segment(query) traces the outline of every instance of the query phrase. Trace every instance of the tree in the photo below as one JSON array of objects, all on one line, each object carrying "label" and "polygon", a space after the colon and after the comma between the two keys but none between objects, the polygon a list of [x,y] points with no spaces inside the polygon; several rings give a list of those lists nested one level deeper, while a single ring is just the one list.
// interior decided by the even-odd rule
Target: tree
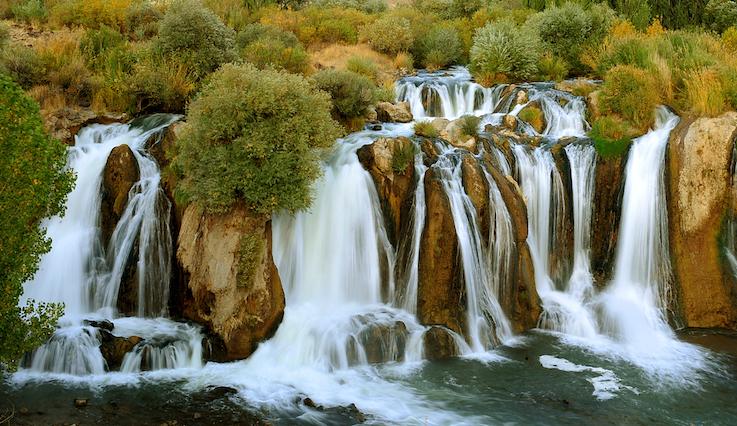
[{"label": "tree", "polygon": [[173,168],[182,179],[177,188],[178,198],[198,203],[211,212],[224,212],[240,201],[257,213],[267,214],[282,209],[292,211],[308,208],[311,201],[311,184],[320,175],[319,154],[321,149],[331,147],[340,132],[340,127],[330,116],[331,106],[330,97],[301,76],[273,70],[259,70],[250,64],[238,65],[226,64],[207,79],[199,95],[190,103],[187,114],[187,125],[177,143]]},{"label": "tree", "polygon": [[51,243],[40,226],[41,219],[62,213],[66,196],[73,186],[73,176],[65,170],[66,148],[59,141],[52,139],[45,133],[38,106],[22,89],[7,76],[0,74],[0,97],[3,101],[0,105],[0,148],[4,154],[0,158],[0,272],[0,364],[9,369],[14,369],[25,352],[33,349],[45,341],[53,332],[56,322],[61,315],[62,307],[56,304],[30,303],[23,307],[18,306],[23,289],[23,283],[33,277],[41,256],[49,250]]}]

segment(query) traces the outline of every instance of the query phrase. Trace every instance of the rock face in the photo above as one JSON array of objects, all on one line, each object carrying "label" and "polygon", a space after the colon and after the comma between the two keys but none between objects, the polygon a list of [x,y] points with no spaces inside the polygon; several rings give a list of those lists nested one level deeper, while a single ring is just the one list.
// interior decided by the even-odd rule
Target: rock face
[{"label": "rock face", "polygon": [[678,285],[680,307],[687,327],[704,327],[737,328],[737,284],[723,260],[722,247],[720,237],[731,199],[730,170],[732,153],[737,133],[737,113],[731,112],[716,118],[701,118],[690,123],[686,121],[673,132],[669,146],[668,159],[669,183],[669,226],[674,272]]},{"label": "rock face", "polygon": [[596,284],[604,285],[610,281],[615,262],[617,241],[622,205],[622,199],[624,187],[624,176],[627,159],[627,155],[606,158],[597,157],[591,227],[591,265]]},{"label": "rock face", "polygon": [[418,298],[417,312],[420,323],[428,325],[441,325],[461,334],[465,320],[465,291],[458,243],[449,201],[442,187],[442,182],[432,168],[426,172],[424,181],[426,196],[426,220],[420,243]]},{"label": "rock face", "polygon": [[459,148],[463,148],[471,152],[476,152],[477,148],[476,139],[475,137],[464,134],[462,128],[464,120],[463,118],[459,118],[448,123],[444,130],[442,130],[440,136],[454,146]]},{"label": "rock face", "polygon": [[74,137],[79,131],[82,128],[92,124],[109,124],[128,121],[128,116],[125,114],[98,114],[89,109],[69,108],[62,108],[49,115],[44,117],[46,127],[50,134],[55,138],[70,146],[74,145]]},{"label": "rock face", "polygon": [[372,177],[381,203],[387,227],[388,236],[393,245],[397,247],[399,238],[402,234],[402,227],[408,218],[414,191],[414,145],[409,138],[379,138],[373,143],[360,148],[357,153],[359,160]]},{"label": "rock face", "polygon": [[101,227],[103,244],[107,245],[113,232],[125,209],[127,203],[130,190],[139,179],[140,175],[137,161],[131,149],[126,145],[119,145],[112,150],[108,158],[103,172],[101,214]]},{"label": "rock face", "polygon": [[103,329],[99,329],[101,343],[100,350],[102,355],[106,362],[109,371],[116,371],[120,369],[123,359],[128,352],[132,351],[135,346],[144,340],[138,336],[124,337],[115,336],[111,333]]},{"label": "rock face", "polygon": [[246,358],[256,349],[258,343],[272,336],[282,319],[285,303],[284,294],[279,276],[271,254],[271,224],[269,218],[251,214],[243,206],[236,206],[229,213],[216,215],[205,213],[195,205],[189,205],[184,212],[178,243],[177,258],[192,296],[184,311],[185,317],[206,325],[214,335],[222,338],[227,352],[224,359],[230,360]]},{"label": "rock face", "polygon": [[413,121],[413,116],[408,102],[401,102],[394,104],[387,102],[379,102],[376,107],[377,119],[382,122],[401,123],[407,123]]}]

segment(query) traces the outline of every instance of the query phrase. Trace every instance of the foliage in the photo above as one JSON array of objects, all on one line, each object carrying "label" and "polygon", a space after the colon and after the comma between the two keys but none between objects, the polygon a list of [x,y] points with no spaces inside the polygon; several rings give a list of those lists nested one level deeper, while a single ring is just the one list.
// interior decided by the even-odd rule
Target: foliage
[{"label": "foliage", "polygon": [[610,70],[607,74],[601,92],[601,108],[604,113],[616,114],[631,123],[638,130],[645,131],[652,123],[654,110],[660,102],[660,98],[656,80],[650,73],[630,65],[618,65]]},{"label": "foliage", "polygon": [[248,64],[240,65],[227,64],[208,78],[199,94],[188,106],[186,127],[177,143],[177,153],[173,165],[182,178],[178,187],[179,196],[197,203],[212,212],[226,211],[236,202],[244,202],[255,212],[267,214],[279,210],[297,211],[308,207],[311,202],[310,185],[320,174],[319,149],[330,147],[340,132],[339,127],[330,117],[331,104],[327,94],[317,90],[304,77],[273,70],[260,70]]},{"label": "foliage", "polygon": [[199,79],[204,77],[222,64],[233,60],[235,56],[234,51],[234,32],[223,24],[213,12],[206,8],[197,0],[175,0],[169,8],[160,23],[159,34],[156,44],[157,48],[165,55],[176,58],[191,67],[195,77]]},{"label": "foliage", "polygon": [[433,139],[439,137],[439,132],[437,128],[429,121],[417,121],[414,125],[414,131],[416,135],[424,137]]},{"label": "foliage", "polygon": [[0,341],[0,365],[13,370],[25,352],[33,349],[45,341],[52,333],[57,319],[61,316],[62,307],[58,305],[29,303],[23,307],[19,307],[19,299],[23,290],[22,285],[35,274],[41,255],[50,250],[50,244],[39,224],[43,218],[62,213],[66,196],[73,186],[73,176],[65,171],[66,149],[61,143],[50,138],[45,132],[37,104],[23,92],[21,88],[7,77],[0,75],[0,93],[4,101],[0,105],[0,142],[3,152],[0,162],[0,173],[3,188],[0,194],[0,268],[3,272],[0,276],[0,326],[4,336]]},{"label": "foliage", "polygon": [[383,12],[387,10],[388,5],[386,0],[313,0],[311,4],[318,7],[325,8],[350,8],[362,11],[367,13],[374,14]]},{"label": "foliage", "polygon": [[637,132],[622,120],[615,117],[601,117],[594,122],[588,135],[593,141],[598,154],[602,157],[606,158],[620,156],[626,152]]},{"label": "foliage", "polygon": [[478,129],[480,122],[480,117],[475,116],[471,115],[467,115],[460,118],[460,127],[461,135],[468,137],[477,137],[479,129]]},{"label": "foliage", "polygon": [[376,87],[372,81],[365,76],[349,71],[342,71],[330,69],[326,69],[319,72],[313,76],[314,81],[317,88],[326,92],[330,95],[333,106],[332,110],[335,115],[343,119],[363,116],[369,106],[376,102]]},{"label": "foliage", "polygon": [[123,44],[124,40],[123,35],[107,26],[101,26],[99,30],[91,29],[86,32],[80,42],[79,48],[88,65],[94,68],[100,67],[102,62],[106,59],[106,55],[110,50]]},{"label": "foliage", "polygon": [[182,113],[190,96],[194,93],[196,86],[196,73],[184,62],[176,59],[151,55],[134,65],[132,73],[128,80],[130,93],[135,100],[135,105],[129,106],[130,112],[138,113],[147,112],[163,112]]},{"label": "foliage", "polygon": [[272,25],[295,34],[304,45],[308,46],[319,43],[341,43],[355,44],[358,40],[358,30],[374,19],[374,17],[356,9],[320,8],[312,6],[298,11],[292,10],[281,10],[274,8],[268,8],[261,11],[260,23],[268,25]]},{"label": "foliage", "polygon": [[399,52],[396,56],[393,62],[395,69],[405,72],[410,73],[414,71],[414,60],[412,55],[408,53],[404,52]]},{"label": "foliage", "polygon": [[485,1],[479,0],[414,0],[413,5],[418,10],[425,12],[425,11],[434,13],[446,19],[452,19],[472,15],[484,6]]},{"label": "foliage", "polygon": [[538,63],[538,75],[541,81],[561,81],[565,79],[569,72],[568,63],[564,60],[556,56],[549,54],[544,54],[540,59]]},{"label": "foliage", "polygon": [[0,22],[0,49],[3,49],[9,41],[10,39],[10,35],[8,26],[4,23]]},{"label": "foliage", "polygon": [[461,58],[463,54],[463,48],[457,31],[453,27],[445,26],[437,26],[427,33],[422,39],[418,41],[418,58],[424,67],[430,70],[436,70],[458,62]]},{"label": "foliage", "polygon": [[76,25],[88,28],[98,28],[103,25],[118,29],[124,32],[127,30],[126,25],[126,20],[129,8],[130,8],[134,0],[65,0],[56,2],[50,9],[49,14],[49,21],[57,25],[75,26]]},{"label": "foliage", "polygon": [[362,75],[368,78],[374,82],[378,82],[379,68],[376,63],[369,59],[358,56],[351,56],[346,63],[346,69],[357,74]]},{"label": "foliage", "polygon": [[269,67],[286,70],[293,73],[305,73],[309,68],[309,60],[308,55],[294,34],[276,27],[255,23],[246,26],[236,37],[236,44],[243,59],[262,69]]},{"label": "foliage", "polygon": [[709,1],[704,10],[704,22],[705,26],[714,31],[721,33],[731,26],[735,25],[737,22],[737,1],[731,0],[709,0]]},{"label": "foliage", "polygon": [[684,79],[685,87],[685,97],[686,103],[690,108],[694,112],[700,116],[715,116],[725,111],[727,106],[727,100],[725,97],[725,90],[722,86],[717,70],[705,68],[703,69],[696,69],[689,72]]},{"label": "foliage", "polygon": [[241,236],[239,247],[239,256],[237,278],[237,285],[241,287],[246,287],[254,282],[257,270],[262,261],[265,242],[261,235],[246,233]]},{"label": "foliage", "polygon": [[605,38],[614,19],[614,12],[606,6],[593,6],[587,9],[577,3],[566,3],[561,7],[550,8],[532,17],[528,23],[536,29],[547,51],[560,58],[564,59],[575,73],[580,74],[586,71],[580,60],[581,53],[588,47],[597,45]]},{"label": "foliage", "polygon": [[19,45],[11,44],[0,53],[0,60],[1,62],[0,71],[4,72],[25,89],[29,89],[35,85],[40,84],[46,79],[47,72],[46,65],[40,56],[34,49]]},{"label": "foliage", "polygon": [[410,22],[405,18],[388,15],[377,20],[365,28],[362,36],[368,43],[371,47],[380,52],[390,54],[396,54],[400,52],[407,51],[411,48],[414,41],[414,37],[410,26]]},{"label": "foliage", "polygon": [[411,141],[405,140],[399,140],[397,144],[395,144],[392,154],[392,169],[395,173],[404,174],[407,170],[408,166],[413,162],[417,151],[415,146]]},{"label": "foliage", "polygon": [[615,0],[614,3],[616,10],[621,13],[639,30],[644,30],[649,25],[651,17],[651,9],[647,0]]},{"label": "foliage", "polygon": [[722,35],[722,42],[727,49],[737,54],[737,24],[727,29]]},{"label": "foliage", "polygon": [[521,81],[529,79],[537,74],[537,63],[541,55],[541,42],[535,33],[528,28],[516,26],[513,22],[506,20],[504,21],[490,23],[476,32],[473,45],[470,52],[471,71],[477,80],[487,85],[498,82]]},{"label": "foliage", "polygon": [[158,34],[158,30],[159,22],[163,16],[162,12],[149,1],[138,1],[133,3],[127,8],[125,16],[125,26],[132,39],[137,40],[146,40],[151,38]]},{"label": "foliage", "polygon": [[545,117],[543,111],[538,107],[528,106],[521,110],[518,115],[519,119],[529,124],[536,129],[545,129]]},{"label": "foliage", "polygon": [[38,24],[45,21],[48,16],[48,10],[47,10],[43,0],[26,0],[24,1],[18,2],[11,6],[11,11],[14,18],[25,23],[33,23]]}]

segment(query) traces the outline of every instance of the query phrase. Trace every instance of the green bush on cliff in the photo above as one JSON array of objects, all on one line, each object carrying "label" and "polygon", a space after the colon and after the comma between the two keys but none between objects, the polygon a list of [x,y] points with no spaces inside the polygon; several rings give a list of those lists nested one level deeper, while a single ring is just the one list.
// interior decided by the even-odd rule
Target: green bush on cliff
[{"label": "green bush on cliff", "polygon": [[261,69],[269,67],[286,70],[293,73],[305,73],[309,68],[309,59],[307,53],[295,35],[276,27],[259,24],[249,24],[236,36],[236,44],[242,58]]},{"label": "green bush on cliff", "polygon": [[327,94],[318,90],[307,80],[301,76],[273,70],[260,70],[249,64],[239,65],[227,64],[209,77],[198,95],[188,106],[186,127],[176,146],[174,169],[182,178],[177,190],[180,199],[196,202],[211,212],[227,211],[234,203],[243,202],[255,212],[266,214],[282,209],[294,211],[306,208],[311,204],[311,184],[320,174],[319,158],[322,149],[330,147],[340,133],[340,128],[330,115],[331,103]]},{"label": "green bush on cliff", "polygon": [[29,304],[19,308],[19,298],[23,292],[22,284],[35,275],[41,255],[50,250],[50,243],[40,225],[42,219],[62,212],[66,195],[72,188],[73,176],[65,171],[66,149],[60,142],[52,139],[45,133],[38,106],[18,85],[5,75],[0,74],[0,97],[4,100],[0,104],[0,146],[4,154],[0,158],[0,180],[3,186],[0,196],[0,279],[0,326],[3,336],[0,340],[0,367],[14,369],[25,352],[33,349],[45,341],[51,334],[62,310],[61,306],[50,304]]},{"label": "green bush on cliff", "polygon": [[409,20],[405,18],[392,15],[387,15],[366,26],[362,34],[362,38],[366,40],[371,47],[380,52],[390,54],[396,54],[400,52],[407,51],[412,47],[414,40],[414,36],[411,29]]},{"label": "green bush on cliff", "polygon": [[326,69],[319,72],[313,76],[317,88],[330,94],[333,106],[333,113],[337,116],[344,119],[348,119],[361,116],[365,114],[368,107],[375,103],[378,95],[377,88],[374,84],[368,77],[349,71],[343,71],[330,69]]},{"label": "green bush on cliff", "polygon": [[661,102],[657,82],[653,76],[648,72],[629,65],[621,65],[613,68],[607,73],[601,92],[601,111],[606,114],[615,114],[631,123],[635,128],[641,131],[646,131],[653,121],[655,108]]},{"label": "green bush on cliff", "polygon": [[165,55],[175,58],[190,67],[197,78],[202,78],[222,64],[231,61],[235,58],[235,35],[232,29],[228,28],[214,13],[205,7],[197,0],[176,0],[170,5],[159,26],[159,35],[155,46]]},{"label": "green bush on cliff", "polygon": [[484,85],[489,85],[494,83],[529,80],[538,72],[537,63],[541,55],[541,43],[539,38],[531,29],[524,27],[517,27],[513,22],[506,20],[505,21],[493,22],[477,30],[470,53],[471,64],[470,69],[476,79]]},{"label": "green bush on cliff", "polygon": [[443,68],[456,63],[463,57],[463,47],[458,32],[455,28],[443,25],[444,26],[438,26],[429,31],[424,37],[417,42],[416,54],[418,59],[424,67],[430,70],[435,70]]}]

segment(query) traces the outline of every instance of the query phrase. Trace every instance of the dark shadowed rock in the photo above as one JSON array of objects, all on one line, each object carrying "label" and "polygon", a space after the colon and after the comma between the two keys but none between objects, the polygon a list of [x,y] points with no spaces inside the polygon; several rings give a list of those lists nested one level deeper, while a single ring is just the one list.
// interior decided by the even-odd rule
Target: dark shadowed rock
[{"label": "dark shadowed rock", "polygon": [[103,173],[101,211],[101,228],[103,245],[107,246],[111,236],[126,207],[130,190],[139,179],[140,175],[137,161],[134,154],[128,145],[121,145],[114,148],[108,157]]},{"label": "dark shadowed rock", "polygon": [[100,350],[107,364],[109,371],[116,371],[120,369],[123,360],[126,354],[130,352],[137,345],[144,340],[138,336],[124,337],[116,336],[105,330],[99,329],[101,343]]},{"label": "dark shadowed rock", "polygon": [[429,360],[443,360],[458,356],[459,352],[454,339],[449,330],[440,326],[432,326],[427,330],[423,336],[424,357]]}]

